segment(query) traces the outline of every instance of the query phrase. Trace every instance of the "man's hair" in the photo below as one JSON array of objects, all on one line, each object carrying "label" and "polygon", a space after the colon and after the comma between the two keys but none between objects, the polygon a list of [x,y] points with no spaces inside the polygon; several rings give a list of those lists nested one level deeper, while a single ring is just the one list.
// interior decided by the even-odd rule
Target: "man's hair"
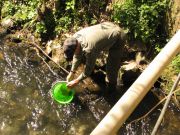
[{"label": "man's hair", "polygon": [[71,37],[72,38],[67,38],[64,42],[63,48],[64,52],[64,57],[65,57],[67,61],[71,61],[73,58],[74,53],[77,45],[77,40],[75,38]]}]

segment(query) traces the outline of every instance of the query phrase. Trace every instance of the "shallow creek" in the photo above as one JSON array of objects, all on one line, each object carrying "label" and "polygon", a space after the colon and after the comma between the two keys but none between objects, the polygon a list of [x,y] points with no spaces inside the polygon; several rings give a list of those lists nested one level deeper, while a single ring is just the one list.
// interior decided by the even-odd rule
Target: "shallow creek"
[{"label": "shallow creek", "polygon": [[[34,61],[30,61],[26,53],[28,48],[28,47],[17,45],[15,46],[12,44],[0,39],[0,134],[3,135],[89,135],[102,118],[109,110],[113,106],[102,96],[96,97],[96,99],[90,98],[91,100],[81,103],[77,96],[73,102],[67,105],[60,105],[53,101],[50,95],[49,91],[51,87],[53,82],[59,80],[64,80],[65,78],[58,76],[47,70],[42,70],[42,64]],[[125,135],[147,135],[151,133],[154,125],[159,114],[158,109],[156,111],[144,119],[136,123],[132,124],[124,124],[122,128],[120,129],[118,134]],[[164,120],[158,132],[159,135],[176,135],[180,134],[180,111],[171,104],[166,115]],[[137,114],[142,111],[135,111],[134,114]],[[147,105],[143,103],[141,109]],[[145,102],[152,101],[150,99]]]}]

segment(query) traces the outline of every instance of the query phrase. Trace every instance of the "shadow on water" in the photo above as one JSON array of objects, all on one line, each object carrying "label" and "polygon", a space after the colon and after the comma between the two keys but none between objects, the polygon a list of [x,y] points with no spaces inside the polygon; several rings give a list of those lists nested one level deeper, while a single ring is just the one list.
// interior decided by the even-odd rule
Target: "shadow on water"
[{"label": "shadow on water", "polygon": [[[36,52],[29,52],[29,45],[16,44],[0,40],[0,109],[0,134],[3,135],[69,135],[89,135],[98,123],[107,113],[120,97],[120,94],[115,93],[114,95],[107,97],[104,96],[99,93],[93,93],[86,90],[76,96],[73,102],[69,104],[65,105],[60,105],[53,101],[50,95],[49,91],[53,82],[59,80],[65,79],[59,75],[58,75],[48,71],[50,70],[42,65],[41,61],[33,61],[32,59],[28,59]],[[150,134],[154,125],[156,119],[159,114],[158,111],[156,113],[152,113],[152,115],[135,124],[131,124],[129,125],[125,123],[121,129],[120,128],[119,134],[129,135],[134,134]],[[180,123],[180,116],[176,114],[179,113],[176,109],[169,109],[172,110],[168,112],[168,116],[174,116],[172,117],[167,117],[160,129],[159,133],[165,134],[167,129],[169,133],[180,133],[179,129],[175,129]],[[127,122],[138,117],[142,114],[142,110],[148,110],[145,108],[151,108],[145,103],[149,102],[152,106],[152,99],[150,95],[149,97],[145,98],[141,105],[141,109],[137,108],[136,110]]]}]

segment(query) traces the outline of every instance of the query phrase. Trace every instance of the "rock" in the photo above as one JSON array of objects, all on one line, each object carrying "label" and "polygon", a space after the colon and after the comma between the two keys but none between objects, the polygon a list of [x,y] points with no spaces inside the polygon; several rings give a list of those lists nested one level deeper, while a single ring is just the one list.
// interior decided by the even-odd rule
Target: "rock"
[{"label": "rock", "polygon": [[123,69],[121,70],[127,71],[132,70],[136,70],[137,69],[137,65],[136,61],[131,61],[123,63],[126,64],[121,67]]},{"label": "rock", "polygon": [[28,59],[27,62],[28,60],[28,64],[36,66],[35,65],[41,64],[39,63],[43,60],[37,55],[37,51],[33,48],[30,48],[29,50],[25,52],[27,54],[25,54]]},{"label": "rock", "polygon": [[59,42],[55,40],[53,41],[51,40],[47,43],[45,51],[47,55],[53,55],[51,56],[53,61],[59,64],[61,62],[65,63],[64,62],[64,60],[65,60],[63,56],[64,55],[63,52],[62,47],[60,43],[57,43]]},{"label": "rock", "polygon": [[[80,93],[86,89],[87,89],[92,92],[97,92],[98,93],[99,92],[101,88],[100,87],[98,83],[97,85],[97,81],[96,83],[91,77],[86,78],[83,82],[82,82],[75,88],[77,93]],[[81,74],[84,67],[82,64],[77,70],[75,75],[74,78],[76,78]]]},{"label": "rock", "polygon": [[97,94],[94,94],[88,90],[84,90],[84,91],[78,94],[78,98],[82,105],[88,108],[96,120],[99,121],[106,115],[112,106],[111,105],[104,97]]},{"label": "rock", "polygon": [[57,63],[63,62],[64,64],[65,61],[64,56],[62,55],[64,55],[62,50],[60,46],[58,46],[58,47],[53,49],[52,52],[52,59]]},{"label": "rock", "polygon": [[136,40],[138,41],[131,41],[127,43],[129,53],[130,52],[140,52],[148,50],[147,49],[146,45],[140,41]]},{"label": "rock", "polygon": [[0,60],[4,60],[4,56],[2,51],[0,51]]},{"label": "rock", "polygon": [[15,43],[19,43],[23,41],[22,40],[19,36],[15,37],[15,36],[11,38],[11,41]]},{"label": "rock", "polygon": [[0,38],[2,39],[8,34],[9,30],[4,28],[1,28],[0,26]]},{"label": "rock", "polygon": [[52,40],[48,42],[46,46],[45,52],[46,54],[50,54],[52,50],[51,44],[52,46]]},{"label": "rock", "polygon": [[6,28],[12,28],[14,25],[14,23],[12,19],[10,17],[9,19],[3,20],[2,19],[1,25]]},{"label": "rock", "polygon": [[135,61],[128,61],[130,62],[125,62],[124,64],[119,71],[118,82],[118,84],[122,84],[123,82],[123,85],[128,86],[130,86],[137,78],[141,73],[142,72],[140,68],[139,69],[139,64]]},{"label": "rock", "polygon": [[145,60],[145,57],[142,52],[137,52],[135,58],[137,64],[144,64],[142,63],[147,64]]},{"label": "rock", "polygon": [[129,70],[123,73],[122,77],[122,81],[124,86],[129,86],[133,84],[134,82],[138,77],[141,73],[142,72],[138,69],[136,70]]}]

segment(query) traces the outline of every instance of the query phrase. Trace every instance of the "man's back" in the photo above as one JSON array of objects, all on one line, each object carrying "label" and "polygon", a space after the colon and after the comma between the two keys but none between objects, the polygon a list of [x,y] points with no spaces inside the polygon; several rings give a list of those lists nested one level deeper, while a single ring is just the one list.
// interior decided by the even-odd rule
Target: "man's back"
[{"label": "man's back", "polygon": [[74,38],[75,37],[83,36],[81,38],[81,40],[83,50],[87,51],[92,51],[92,49],[94,49],[99,52],[99,51],[106,50],[107,50],[112,47],[112,46],[117,40],[120,36],[119,37],[120,31],[121,29],[117,26],[110,22],[105,22],[100,24],[88,27],[81,30],[74,34]]}]

